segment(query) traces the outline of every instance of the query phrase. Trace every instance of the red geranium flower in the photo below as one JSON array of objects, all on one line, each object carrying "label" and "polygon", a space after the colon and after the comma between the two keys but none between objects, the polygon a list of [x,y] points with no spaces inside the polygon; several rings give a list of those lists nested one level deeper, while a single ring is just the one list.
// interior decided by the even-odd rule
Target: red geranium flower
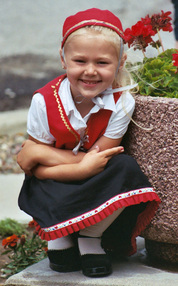
[{"label": "red geranium flower", "polygon": [[178,50],[176,54],[172,54],[173,64],[174,66],[178,67]]},{"label": "red geranium flower", "polygon": [[169,11],[164,13],[164,12],[162,9],[161,12],[162,13],[154,14],[150,17],[148,14],[145,18],[142,18],[142,22],[147,25],[148,22],[149,26],[151,23],[153,31],[156,33],[160,30],[167,31],[171,32],[173,30],[171,22],[172,18],[169,15],[172,13]]},{"label": "red geranium flower", "polygon": [[143,21],[138,21],[137,23],[130,28],[127,28],[124,33],[126,42],[127,42],[129,47],[134,45],[134,49],[139,49],[145,51],[145,49],[148,45],[149,43],[153,41],[151,37],[151,36],[155,35],[155,33],[152,29],[152,26],[148,24],[144,25]]},{"label": "red geranium flower", "polygon": [[19,239],[17,235],[13,234],[13,235],[6,238],[2,240],[2,244],[4,247],[5,248],[9,246],[11,247],[15,247],[17,244],[17,242]]}]

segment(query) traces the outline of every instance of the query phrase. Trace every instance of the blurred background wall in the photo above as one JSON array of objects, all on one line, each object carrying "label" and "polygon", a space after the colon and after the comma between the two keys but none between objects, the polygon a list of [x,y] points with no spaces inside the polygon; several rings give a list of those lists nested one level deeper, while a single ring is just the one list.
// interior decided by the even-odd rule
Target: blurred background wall
[{"label": "blurred background wall", "polygon": [[90,8],[95,7],[102,9],[109,9],[121,19],[124,29],[136,23],[136,21],[148,14],[169,10],[173,11],[173,6],[170,0],[106,0],[37,0],[0,0],[0,57],[7,56],[14,54],[34,53],[38,54],[47,55],[58,56],[58,50],[61,38],[62,26],[66,17],[79,11]]}]

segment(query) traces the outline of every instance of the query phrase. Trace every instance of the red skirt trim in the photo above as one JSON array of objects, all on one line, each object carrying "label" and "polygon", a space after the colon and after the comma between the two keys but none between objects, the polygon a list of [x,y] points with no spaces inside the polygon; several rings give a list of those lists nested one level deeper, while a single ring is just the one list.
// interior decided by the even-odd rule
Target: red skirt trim
[{"label": "red skirt trim", "polygon": [[142,202],[148,202],[147,206],[143,212],[139,214],[135,228],[133,229],[131,241],[131,248],[129,251],[128,255],[133,255],[136,251],[136,237],[141,234],[141,233],[150,222],[158,208],[161,201],[157,194],[155,192],[153,188],[142,188],[142,189],[131,191],[120,195],[120,194],[109,200],[97,208],[89,212],[77,217],[50,227],[46,228],[41,228],[39,224],[35,220],[35,226],[39,236],[43,239],[48,241],[50,240],[54,240],[61,237],[66,236],[73,233],[85,228],[91,225],[94,225],[113,213],[113,212],[119,208],[126,207],[133,205],[139,204]]}]

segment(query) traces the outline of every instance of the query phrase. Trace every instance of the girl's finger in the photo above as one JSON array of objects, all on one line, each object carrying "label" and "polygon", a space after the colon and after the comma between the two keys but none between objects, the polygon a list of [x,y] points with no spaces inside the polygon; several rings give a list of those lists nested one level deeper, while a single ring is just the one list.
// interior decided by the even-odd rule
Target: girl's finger
[{"label": "girl's finger", "polygon": [[121,146],[117,147],[116,147],[109,149],[108,149],[104,151],[103,151],[105,156],[108,157],[108,156],[112,156],[112,155],[120,153],[124,151],[124,148]]}]

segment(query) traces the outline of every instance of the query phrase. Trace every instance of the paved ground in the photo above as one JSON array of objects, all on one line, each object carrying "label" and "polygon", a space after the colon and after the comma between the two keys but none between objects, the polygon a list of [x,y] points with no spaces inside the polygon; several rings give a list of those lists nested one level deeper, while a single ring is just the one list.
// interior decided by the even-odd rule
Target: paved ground
[{"label": "paved ground", "polygon": [[143,241],[140,237],[139,240],[139,248],[138,253],[130,258],[117,262],[113,262],[113,272],[111,276],[103,278],[88,278],[82,275],[81,271],[68,274],[55,272],[49,269],[47,258],[37,264],[30,267],[18,274],[13,276],[7,280],[5,286],[42,286],[61,286],[65,285],[72,286],[126,286],[167,286],[169,285],[174,286],[178,286],[178,274],[169,272],[159,269],[148,266],[147,261],[145,259],[145,253]]}]

